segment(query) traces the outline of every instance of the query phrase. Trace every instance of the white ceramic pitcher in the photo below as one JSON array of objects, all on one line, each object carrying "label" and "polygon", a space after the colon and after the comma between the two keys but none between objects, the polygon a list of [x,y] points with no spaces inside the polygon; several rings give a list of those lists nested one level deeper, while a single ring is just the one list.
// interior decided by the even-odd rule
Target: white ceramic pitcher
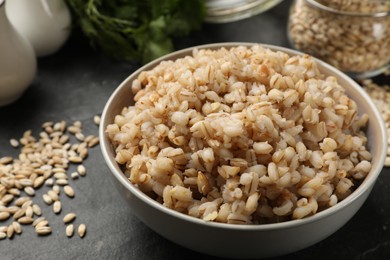
[{"label": "white ceramic pitcher", "polygon": [[32,45],[37,56],[40,57],[46,56],[55,53],[65,43],[69,36],[71,29],[71,17],[69,9],[63,0],[9,0],[6,4],[6,10],[8,18],[18,31],[28,39]]},{"label": "white ceramic pitcher", "polygon": [[21,36],[11,24],[8,19],[5,10],[5,0],[0,0],[0,107],[11,103],[19,98],[31,83],[33,81],[36,71],[37,66],[35,53],[30,43],[22,36]]}]

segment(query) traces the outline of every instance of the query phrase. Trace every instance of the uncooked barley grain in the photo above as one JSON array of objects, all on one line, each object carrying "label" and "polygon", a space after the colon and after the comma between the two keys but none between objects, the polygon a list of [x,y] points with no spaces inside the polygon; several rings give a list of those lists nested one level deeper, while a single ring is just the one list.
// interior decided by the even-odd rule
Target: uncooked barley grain
[{"label": "uncooked barley grain", "polygon": [[57,179],[55,183],[58,185],[63,186],[68,185],[68,183],[69,183],[67,179]]},{"label": "uncooked barley grain", "polygon": [[38,216],[41,216],[42,212],[40,206],[37,204],[33,204],[32,207],[34,214]]},{"label": "uncooked barley grain", "polygon": [[33,217],[34,211],[33,213],[33,208],[30,206],[29,205],[26,209],[25,214],[26,217]]},{"label": "uncooked barley grain", "polygon": [[73,221],[76,217],[76,214],[74,213],[69,213],[65,215],[63,219],[63,222],[66,224]]},{"label": "uncooked barley grain", "polygon": [[35,191],[32,187],[28,186],[24,188],[24,192],[28,195],[31,196],[35,196]]},{"label": "uncooked barley grain", "polygon": [[[89,135],[85,137],[81,130],[82,125],[80,121],[76,121],[71,125],[67,126],[66,121],[54,122],[49,121],[41,125],[43,130],[39,134],[39,138],[34,137],[31,130],[25,131],[19,140],[13,138],[9,141],[11,145],[16,148],[20,148],[20,154],[15,158],[8,156],[0,157],[0,221],[6,221],[12,216],[14,221],[8,226],[4,226],[0,227],[0,232],[11,239],[15,233],[21,233],[21,224],[27,225],[31,224],[36,227],[37,234],[44,235],[51,233],[51,227],[48,226],[48,221],[43,217],[41,208],[32,201],[30,197],[35,195],[40,187],[44,184],[53,188],[46,193],[42,195],[44,202],[49,205],[53,204],[53,209],[56,213],[60,213],[62,204],[59,200],[60,188],[57,184],[64,186],[68,186],[68,180],[67,171],[71,163],[82,163],[84,159],[88,156],[88,149],[98,143],[95,135]],[[69,143],[71,139],[66,132],[76,135],[76,139],[85,140],[74,144]],[[74,190],[69,186],[64,189],[67,196],[74,197]],[[75,172],[70,176],[74,179],[78,177],[79,172]],[[28,195],[20,197],[21,191]],[[71,216],[69,221],[73,221],[76,216]],[[37,218],[34,221],[34,216],[42,216]],[[56,179],[56,185],[53,184]]]},{"label": "uncooked barley grain", "polygon": [[45,181],[45,178],[42,176],[37,177],[34,181],[33,184],[34,189],[40,188]]},{"label": "uncooked barley grain", "polygon": [[61,212],[62,206],[60,201],[55,201],[53,204],[53,209],[54,213],[59,214]]},{"label": "uncooked barley grain", "polygon": [[74,126],[80,128],[82,127],[82,122],[78,120],[74,122],[73,125]]},{"label": "uncooked barley grain", "polygon": [[6,220],[10,217],[10,213],[8,212],[0,212],[0,221],[2,221]]},{"label": "uncooked barley grain", "polygon": [[52,188],[52,189],[58,196],[60,193],[61,189],[59,185],[54,185]]},{"label": "uncooked barley grain", "polygon": [[53,121],[47,121],[45,122],[40,126],[43,128],[43,129],[47,127],[51,127],[55,124],[54,123]]},{"label": "uncooked barley grain", "polygon": [[41,222],[45,220],[45,217],[41,217],[37,218],[33,221],[32,226],[34,227]]},{"label": "uncooked barley grain", "polygon": [[19,189],[15,188],[12,188],[8,190],[8,193],[13,195],[16,196],[20,196],[21,193]]},{"label": "uncooked barley grain", "polygon": [[15,220],[25,215],[26,209],[27,208],[22,208],[20,209],[13,214],[13,217]]},{"label": "uncooked barley grain", "polygon": [[80,157],[78,156],[71,156],[67,159],[71,162],[74,163],[80,163],[84,160]]},{"label": "uncooked barley grain", "polygon": [[84,143],[87,147],[88,143],[89,142],[94,138],[94,135],[87,135],[89,136],[85,137],[85,139],[83,143],[83,145]]},{"label": "uncooked barley grain", "polygon": [[91,147],[89,148],[96,146],[99,142],[99,137],[95,136],[97,137],[92,138],[88,143],[88,147]]},{"label": "uncooked barley grain", "polygon": [[73,179],[77,179],[79,176],[78,172],[72,172],[71,175],[72,180]]},{"label": "uncooked barley grain", "polygon": [[14,228],[12,224],[8,226],[7,231],[7,236],[8,238],[12,238],[14,234]]},{"label": "uncooked barley grain", "polygon": [[6,194],[1,200],[4,205],[6,205],[14,199],[14,195],[10,194]]},{"label": "uncooked barley grain", "polygon": [[35,225],[35,228],[44,227],[44,226],[48,226],[49,222],[47,220],[43,220],[39,222]]},{"label": "uncooked barley grain", "polygon": [[78,165],[77,168],[77,172],[78,172],[80,176],[85,176],[86,174],[86,170],[85,166],[81,164],[82,165]]},{"label": "uncooked barley grain", "polygon": [[18,181],[20,182],[19,183],[23,186],[25,187],[29,186],[32,186],[33,184],[32,180],[28,179],[22,179]]},{"label": "uncooked barley grain", "polygon": [[75,195],[75,193],[72,187],[68,185],[67,185],[65,186],[64,187],[64,193],[69,197],[73,198]]},{"label": "uncooked barley grain", "polygon": [[47,226],[40,226],[42,227],[37,227],[35,230],[37,234],[42,236],[51,234],[52,232],[52,231],[51,227]]},{"label": "uncooked barley grain", "polygon": [[17,220],[20,224],[28,225],[26,224],[32,224],[34,220],[33,218],[28,216],[25,216],[20,218]]},{"label": "uncooked barley grain", "polygon": [[69,132],[73,134],[80,133],[81,131],[82,130],[78,127],[74,126],[69,126],[68,129]]},{"label": "uncooked barley grain", "polygon": [[9,156],[5,156],[5,157],[0,158],[0,164],[6,165],[7,164],[11,163],[13,160],[13,158]]},{"label": "uncooked barley grain", "polygon": [[30,206],[32,205],[33,201],[32,200],[28,200],[22,204],[21,208],[25,209]]},{"label": "uncooked barley grain", "polygon": [[57,167],[53,169],[52,172],[55,173],[64,173],[67,171],[63,168],[61,168]]},{"label": "uncooked barley grain", "polygon": [[100,116],[99,115],[95,115],[93,119],[94,123],[99,126],[100,122]]},{"label": "uncooked barley grain", "polygon": [[75,137],[80,141],[84,141],[85,137],[84,134],[83,134],[80,132],[79,132],[75,134]]},{"label": "uncooked barley grain", "polygon": [[19,146],[19,142],[15,139],[10,139],[10,143],[12,147],[17,148]]},{"label": "uncooked barley grain", "polygon": [[64,173],[59,172],[54,174],[54,178],[58,179],[56,180],[61,179],[68,179],[68,176]]},{"label": "uncooked barley grain", "polygon": [[43,196],[42,196],[44,201],[47,205],[51,205],[53,203],[53,199],[47,194],[43,194]]},{"label": "uncooked barley grain", "polygon": [[58,201],[59,199],[58,193],[57,192],[53,190],[49,190],[47,193],[48,195],[52,200],[53,201]]},{"label": "uncooked barley grain", "polygon": [[84,224],[80,224],[78,228],[78,234],[80,238],[83,238],[85,236],[86,232],[86,225]]},{"label": "uncooked barley grain", "polygon": [[20,234],[22,233],[22,228],[20,224],[18,222],[14,221],[13,223],[12,221],[12,225],[15,233]]},{"label": "uncooked barley grain", "polygon": [[20,211],[20,207],[16,206],[10,206],[5,210],[11,214],[13,214],[17,212],[19,209]]},{"label": "uncooked barley grain", "polygon": [[74,225],[72,224],[70,224],[66,226],[66,230],[65,230],[67,237],[72,237],[74,233]]}]

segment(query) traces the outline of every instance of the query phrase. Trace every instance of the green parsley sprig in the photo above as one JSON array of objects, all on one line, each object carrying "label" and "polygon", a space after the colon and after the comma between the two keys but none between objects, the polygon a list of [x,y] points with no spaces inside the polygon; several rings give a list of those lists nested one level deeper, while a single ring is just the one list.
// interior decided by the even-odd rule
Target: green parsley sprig
[{"label": "green parsley sprig", "polygon": [[204,0],[105,0],[66,0],[83,32],[89,39],[92,46],[100,48],[106,53],[115,58],[145,63],[170,52],[174,50],[172,39],[176,37],[181,37],[186,35],[190,32],[201,27],[206,10]]}]

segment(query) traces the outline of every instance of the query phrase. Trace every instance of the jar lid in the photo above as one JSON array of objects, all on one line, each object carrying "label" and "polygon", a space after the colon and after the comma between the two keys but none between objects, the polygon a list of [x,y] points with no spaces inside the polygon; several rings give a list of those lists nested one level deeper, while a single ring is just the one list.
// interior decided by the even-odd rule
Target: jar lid
[{"label": "jar lid", "polygon": [[353,16],[366,16],[379,17],[388,16],[390,12],[390,0],[305,0],[306,2],[315,7],[322,10],[333,13],[338,14]]},{"label": "jar lid", "polygon": [[255,15],[265,11],[273,7],[279,3],[284,0],[206,0],[207,14],[205,18],[205,22],[215,23],[219,23],[230,22],[248,18]]}]

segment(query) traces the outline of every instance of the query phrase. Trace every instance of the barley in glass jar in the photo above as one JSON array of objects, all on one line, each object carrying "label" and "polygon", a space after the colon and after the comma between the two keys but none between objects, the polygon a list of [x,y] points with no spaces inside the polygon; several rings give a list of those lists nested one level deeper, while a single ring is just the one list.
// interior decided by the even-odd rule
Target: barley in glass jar
[{"label": "barley in glass jar", "polygon": [[288,25],[288,33],[290,44],[295,48],[323,60],[345,72],[355,78],[364,78],[374,76],[382,72],[389,67],[390,59],[390,1],[382,0],[299,0],[295,0],[291,7]]}]

